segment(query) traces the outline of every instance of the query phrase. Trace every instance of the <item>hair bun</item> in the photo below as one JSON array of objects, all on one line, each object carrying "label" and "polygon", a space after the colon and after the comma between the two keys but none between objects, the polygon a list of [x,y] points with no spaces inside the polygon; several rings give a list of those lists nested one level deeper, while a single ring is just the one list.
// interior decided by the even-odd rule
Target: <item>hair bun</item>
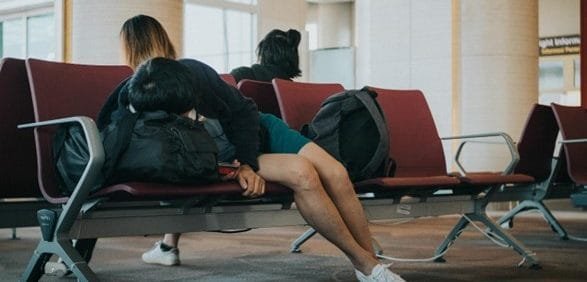
[{"label": "hair bun", "polygon": [[294,29],[290,29],[285,33],[287,34],[288,42],[291,45],[297,48],[301,40],[301,33],[298,31]]}]

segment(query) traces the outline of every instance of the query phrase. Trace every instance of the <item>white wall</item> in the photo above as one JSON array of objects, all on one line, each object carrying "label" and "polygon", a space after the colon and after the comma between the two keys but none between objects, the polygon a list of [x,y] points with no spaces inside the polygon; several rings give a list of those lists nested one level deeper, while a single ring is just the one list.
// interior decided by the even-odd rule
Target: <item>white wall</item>
[{"label": "white wall", "polygon": [[168,33],[180,57],[181,56],[183,21],[183,0],[105,0],[98,1],[78,0],[72,1],[73,11],[71,42],[71,60],[75,63],[98,64],[119,64],[123,63],[119,37],[119,33],[123,23],[129,18],[139,14],[149,15],[160,21]]},{"label": "white wall", "polygon": [[299,50],[300,58],[300,68],[302,71],[302,76],[298,79],[302,81],[307,80],[308,67],[309,63],[308,48],[308,40],[305,28],[307,8],[307,4],[305,0],[281,0],[277,1],[273,0],[258,0],[259,13],[258,22],[258,40],[260,40],[269,32],[273,29],[280,29],[284,30],[291,29],[296,29],[302,33],[302,39]]},{"label": "white wall", "polygon": [[428,100],[440,131],[442,135],[449,135],[451,131],[451,97],[452,93],[451,74],[451,0],[422,0],[418,1],[402,0],[356,0],[355,5],[356,87],[368,85],[386,88],[404,89],[411,88],[421,89],[425,94]]},{"label": "white wall", "polygon": [[539,0],[539,36],[543,37],[564,35],[579,34],[580,32],[580,0]]}]

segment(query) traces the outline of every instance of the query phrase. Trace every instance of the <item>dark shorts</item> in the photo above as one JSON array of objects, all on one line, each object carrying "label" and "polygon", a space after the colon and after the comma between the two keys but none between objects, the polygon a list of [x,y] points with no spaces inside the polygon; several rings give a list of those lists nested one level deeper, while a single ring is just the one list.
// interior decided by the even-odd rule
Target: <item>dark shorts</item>
[{"label": "dark shorts", "polygon": [[311,141],[311,140],[305,137],[295,130],[289,128],[282,120],[271,114],[260,113],[260,125],[266,129],[267,147],[264,153],[288,153],[297,154],[301,148]]}]

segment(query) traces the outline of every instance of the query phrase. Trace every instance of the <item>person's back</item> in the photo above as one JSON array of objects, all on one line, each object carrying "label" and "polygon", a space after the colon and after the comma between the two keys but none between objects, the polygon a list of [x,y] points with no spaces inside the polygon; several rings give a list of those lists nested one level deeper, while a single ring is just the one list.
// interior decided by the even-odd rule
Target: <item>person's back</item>
[{"label": "person's back", "polygon": [[243,79],[247,79],[270,82],[274,78],[286,79],[290,80],[301,75],[301,71],[299,68],[299,61],[298,48],[301,38],[301,34],[296,30],[292,29],[285,31],[274,29],[266,35],[264,39],[259,42],[257,49],[257,55],[259,63],[255,64],[250,67],[246,66],[240,67],[233,70],[231,72],[237,82]]}]

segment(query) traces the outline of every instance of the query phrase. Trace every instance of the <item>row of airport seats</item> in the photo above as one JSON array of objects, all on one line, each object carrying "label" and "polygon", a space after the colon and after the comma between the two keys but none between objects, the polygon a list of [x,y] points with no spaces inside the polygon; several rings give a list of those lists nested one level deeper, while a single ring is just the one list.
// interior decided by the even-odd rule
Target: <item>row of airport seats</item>
[{"label": "row of airport seats", "polygon": [[[587,206],[582,201],[586,194],[578,177],[569,176],[567,169],[568,144],[560,148],[559,152],[554,152],[559,128],[557,121],[568,107],[556,105],[557,117],[549,106],[535,105],[529,115],[517,146],[518,163],[509,167],[504,171],[517,175],[518,179],[514,181],[501,178],[502,186],[487,198],[490,202],[509,201],[519,201],[518,205],[497,221],[499,225],[513,226],[513,219],[517,214],[531,210],[536,210],[540,212],[554,231],[565,241],[570,236],[542,201],[545,199],[566,198],[570,196],[576,206],[583,207]],[[265,82],[246,80],[241,81],[238,86],[242,93],[252,98],[260,104],[260,108],[267,112],[276,113],[281,117],[294,129],[299,129],[312,118],[319,109],[321,103],[326,97],[344,90],[341,84],[322,84],[293,82],[276,79],[272,84]],[[437,136],[430,134],[420,142],[415,143],[411,136],[416,136],[422,132],[421,127],[412,135],[406,129],[398,130],[409,137],[404,138],[392,134],[390,138],[392,145],[390,157],[400,164],[400,171],[394,177],[402,176],[401,166],[414,168],[420,173],[426,171],[421,167],[436,163],[439,169],[435,173],[442,173],[447,170],[440,164],[444,161],[437,144],[436,149],[415,156],[412,152],[419,152],[418,148],[429,148]],[[371,88],[381,95],[377,98],[388,115],[389,133],[396,132],[393,125],[412,124],[407,121],[390,120],[401,116],[417,120],[419,115],[397,114],[406,109],[424,109],[429,112],[425,101],[419,104],[412,102],[400,103],[397,99],[401,99],[401,93],[420,92],[412,90],[394,90]],[[488,185],[488,176],[495,180],[496,174],[466,173],[463,177],[465,181],[475,185]],[[292,251],[299,252],[299,247],[310,237],[315,234],[315,230],[310,230],[292,244]],[[468,223],[469,216],[456,225],[449,238],[456,236]],[[429,115],[416,125],[432,128],[434,124]],[[564,137],[566,139],[576,139],[587,135],[583,132]],[[462,167],[458,160],[462,148],[467,142],[460,143],[456,158],[458,165]],[[571,173],[581,174],[580,165],[575,164]],[[572,141],[575,151],[582,150],[577,143],[585,140]],[[576,107],[568,110],[577,114],[582,113],[582,108]],[[417,100],[421,93],[413,93],[408,99]],[[421,164],[409,163],[414,160],[420,160]],[[488,135],[475,135],[470,137],[488,137]],[[391,100],[393,95],[397,95],[396,102]],[[580,155],[585,153],[580,151],[573,154]],[[410,152],[405,157],[401,152]],[[533,177],[524,180],[521,177]],[[405,176],[413,176],[410,172]],[[356,187],[362,187],[359,182]],[[277,100],[279,108],[275,106]],[[567,127],[571,124],[569,119]],[[454,138],[441,138],[449,140]]]},{"label": "row of airport seats", "polygon": [[[501,225],[513,226],[513,219],[517,214],[531,210],[537,210],[543,215],[553,230],[564,240],[568,239],[568,234],[544,203],[543,199],[568,198],[570,194],[576,206],[583,207],[587,205],[581,201],[586,194],[581,188],[583,182],[577,177],[570,178],[567,169],[567,145],[560,147],[559,152],[554,153],[559,127],[557,121],[563,110],[570,109],[563,106],[555,105],[558,114],[556,118],[550,106],[535,105],[529,115],[517,146],[518,163],[505,169],[506,173],[520,176],[533,177],[516,183],[502,178],[503,185],[488,199],[492,202],[507,201],[519,201],[518,205],[496,222]],[[394,90],[371,88],[380,94],[378,99],[387,115],[391,144],[390,158],[394,159],[399,165],[399,171],[395,176],[403,176],[402,167],[415,168],[416,174],[406,173],[405,176],[415,176],[426,171],[423,166],[434,165],[438,168],[434,173],[441,176],[446,170],[442,165],[444,158],[440,153],[441,149],[437,141],[436,130],[421,92],[414,90]],[[259,102],[261,108],[268,112],[277,113],[294,129],[299,129],[312,118],[319,109],[321,101],[333,94],[344,90],[341,84],[324,84],[293,82],[276,79],[272,84],[265,82],[246,80],[241,81],[238,86],[242,93]],[[410,133],[405,129],[397,128],[404,124],[417,125],[411,120],[390,120],[403,117],[413,120],[422,118],[417,113],[399,114],[407,109],[423,109],[425,117],[418,123],[417,132]],[[496,178],[495,174],[466,173],[463,178],[467,182],[477,185],[487,184],[487,177]],[[299,246],[315,232],[310,231],[292,244],[292,251],[299,251]],[[423,127],[432,129],[425,139],[412,139],[413,136],[421,136]],[[587,136],[583,131],[564,138],[575,139]],[[462,147],[466,145],[466,141],[460,144],[455,160],[460,167],[459,157]],[[572,173],[579,174],[581,165],[575,164]],[[581,108],[570,108],[571,112],[582,113]],[[399,132],[408,136],[403,138],[394,133]],[[473,138],[489,136],[486,135],[472,135]],[[398,102],[402,99],[410,99],[415,101]],[[279,108],[273,105],[279,100]],[[580,151],[573,154],[580,155],[585,153]],[[584,146],[575,142],[573,146]],[[428,147],[431,152],[421,150]],[[567,127],[571,125],[570,121],[565,123]],[[417,156],[413,152],[423,152]],[[422,163],[412,164],[414,160]],[[573,148],[576,152],[582,148]],[[409,152],[408,156],[402,153]],[[449,140],[454,138],[441,138]],[[414,100],[420,100],[419,104]]]},{"label": "row of airport seats", "polygon": [[[94,121],[100,107],[117,84],[133,72],[127,67],[67,64],[30,59],[25,60],[3,59],[0,71],[0,82],[20,81],[19,86],[3,87],[1,99],[12,104],[2,113],[12,118],[12,125],[2,129],[2,153],[15,152],[7,158],[3,158],[2,195],[5,199],[32,198],[46,206],[39,213],[42,238],[23,274],[22,280],[38,280],[43,274],[44,265],[53,254],[59,256],[79,280],[95,281],[99,278],[88,266],[87,257],[73,246],[72,241],[94,241],[98,238],[169,233],[284,226],[306,224],[296,210],[290,190],[276,183],[268,183],[266,196],[257,200],[241,198],[241,189],[237,183],[227,182],[201,186],[183,186],[136,182],[113,185],[90,195],[90,190],[104,159],[104,152]],[[385,112],[392,145],[390,152],[397,165],[395,177],[382,176],[354,183],[369,220],[404,218],[457,214],[463,216],[434,253],[440,258],[471,221],[479,221],[521,255],[530,267],[539,268],[539,262],[534,254],[486,215],[486,206],[495,196],[514,187],[543,187],[548,192],[551,188],[545,182],[556,178],[552,172],[542,174],[521,170],[515,165],[522,142],[516,147],[507,135],[498,133],[508,144],[513,156],[509,169],[501,173],[473,173],[462,176],[447,173],[441,142],[423,93],[416,90],[394,90],[373,88],[379,95],[377,99]],[[310,120],[324,98],[343,89],[339,84],[316,84],[274,80],[272,84],[263,83],[264,91],[246,90],[247,81],[242,81],[237,85],[245,95],[253,97],[262,111],[278,113],[293,129]],[[51,154],[51,138],[57,126],[66,123],[80,123],[85,132],[91,158],[81,179],[72,195],[63,195],[57,188]],[[575,156],[567,147],[579,143],[564,143],[566,160],[569,165]],[[536,106],[526,128],[536,125],[530,121],[536,112],[548,112],[550,107]],[[568,138],[585,138],[587,132],[574,132]],[[34,218],[38,208],[27,206],[28,216]],[[34,138],[27,129],[15,130],[16,123],[22,128],[34,128]],[[586,184],[573,181],[574,188]],[[21,72],[9,72],[9,65]],[[529,144],[548,140],[528,140]],[[573,163],[568,169],[583,166]],[[551,144],[540,143],[543,149]],[[230,77],[224,74],[223,79],[230,81]],[[20,173],[23,177],[9,178]],[[0,206],[4,207],[7,202],[1,201]],[[527,164],[533,167],[538,161]],[[22,160],[18,167],[12,165]],[[36,151],[36,159],[30,156]]]}]

